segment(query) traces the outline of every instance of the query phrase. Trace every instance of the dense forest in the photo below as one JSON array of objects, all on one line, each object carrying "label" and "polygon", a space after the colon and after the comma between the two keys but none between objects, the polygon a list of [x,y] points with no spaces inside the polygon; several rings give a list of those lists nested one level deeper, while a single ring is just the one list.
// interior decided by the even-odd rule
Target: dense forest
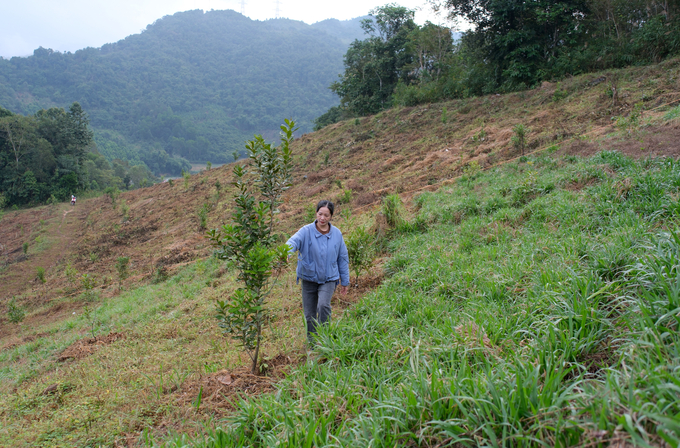
[{"label": "dense forest", "polygon": [[361,24],[366,34],[364,39],[353,42],[344,57],[344,75],[330,87],[341,99],[341,106],[335,106],[316,120],[316,129],[342,119],[375,113],[395,105],[412,105],[445,99],[514,91],[530,88],[546,80],[553,81],[591,71],[657,62],[680,51],[680,0],[575,0],[518,2],[511,0],[433,0],[429,3],[452,19],[463,19],[474,26],[458,40],[453,40],[450,28],[429,23],[419,27],[413,20],[415,11],[392,3],[371,11],[374,20],[366,20]]},{"label": "dense forest", "polygon": [[312,25],[285,19],[253,21],[233,11],[204,11],[194,10],[167,16],[150,25],[141,33],[99,48],[88,48],[72,53],[61,53],[40,47],[28,58],[0,59],[0,106],[15,113],[30,114],[53,107],[66,107],[76,101],[88,112],[98,149],[108,160],[122,159],[134,164],[143,163],[156,173],[178,174],[192,161],[229,162],[255,132],[275,136],[282,117],[295,117],[302,133],[312,130],[312,120],[339,101],[327,87],[342,71],[342,57],[350,42],[361,36],[360,19],[349,21],[328,20]]},{"label": "dense forest", "polygon": [[95,150],[93,134],[89,127],[89,118],[77,101],[66,110],[57,107],[40,110],[33,115],[23,116],[0,107],[0,209],[5,206],[28,205],[62,201],[81,191],[126,188],[144,186],[154,178],[145,165],[130,165],[128,161],[114,160],[110,163]]}]

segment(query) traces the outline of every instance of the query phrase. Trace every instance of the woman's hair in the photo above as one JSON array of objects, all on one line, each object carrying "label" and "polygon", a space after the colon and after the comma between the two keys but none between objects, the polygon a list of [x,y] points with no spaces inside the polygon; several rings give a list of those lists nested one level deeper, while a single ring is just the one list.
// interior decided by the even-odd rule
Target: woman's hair
[{"label": "woman's hair", "polygon": [[321,209],[319,208],[325,207],[329,209],[331,216],[333,216],[334,210],[334,205],[331,201],[327,200],[322,200],[317,204],[316,208],[316,212],[317,212]]}]

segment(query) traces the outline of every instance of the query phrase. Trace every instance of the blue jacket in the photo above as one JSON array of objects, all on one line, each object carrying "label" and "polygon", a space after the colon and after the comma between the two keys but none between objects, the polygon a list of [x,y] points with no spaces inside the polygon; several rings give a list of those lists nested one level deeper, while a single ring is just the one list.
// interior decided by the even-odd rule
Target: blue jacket
[{"label": "blue jacket", "polygon": [[325,235],[318,231],[315,222],[304,226],[287,241],[293,252],[298,251],[297,278],[312,282],[323,283],[340,280],[343,286],[349,285],[349,263],[348,252],[341,231],[329,223],[330,227],[329,233]]}]

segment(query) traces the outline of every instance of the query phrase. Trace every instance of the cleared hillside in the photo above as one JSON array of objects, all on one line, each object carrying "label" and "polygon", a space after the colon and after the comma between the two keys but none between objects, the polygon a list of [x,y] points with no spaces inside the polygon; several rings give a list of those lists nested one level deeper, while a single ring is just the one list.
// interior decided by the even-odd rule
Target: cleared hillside
[{"label": "cleared hillside", "polygon": [[[646,279],[631,275],[619,284],[621,268],[653,256],[650,241],[660,241],[677,226],[677,157],[680,153],[679,89],[680,61],[674,59],[661,65],[586,76],[524,92],[385,111],[381,115],[341,123],[295,140],[295,184],[285,197],[280,226],[288,234],[307,221],[311,203],[327,197],[341,202],[335,222],[346,234],[359,224],[388,231],[378,212],[381,196],[398,192],[405,202],[404,218],[414,225],[393,233],[372,272],[359,284],[364,288],[383,285],[333,324],[310,359],[304,355],[299,300],[292,270],[285,273],[276,289],[265,349],[271,376],[253,379],[244,374],[239,350],[221,337],[212,317],[213,301],[234,290],[233,273],[212,259],[196,212],[209,203],[207,228],[215,228],[230,218],[230,166],[120,195],[115,208],[107,196],[84,200],[72,211],[65,205],[5,213],[1,221],[3,308],[11,298],[28,312],[21,324],[10,323],[3,313],[0,329],[0,367],[2,374],[0,412],[6,439],[27,446],[38,443],[122,445],[135,442],[146,427],[160,441],[171,431],[194,432],[213,416],[233,415],[246,433],[229,432],[229,436],[265,445],[278,435],[295,447],[313,422],[324,422],[326,432],[313,428],[314,445],[329,444],[328,433],[347,444],[366,444],[371,438],[390,444],[452,444],[460,437],[472,444],[487,437],[517,437],[520,432],[556,444],[551,417],[576,404],[568,396],[525,405],[505,400],[521,411],[506,419],[478,420],[465,427],[473,412],[461,404],[437,398],[466,393],[475,404],[484,400],[463,385],[469,376],[485,395],[489,385],[499,385],[512,398],[510,382],[522,368],[531,387],[545,391],[544,370],[531,371],[531,361],[551,322],[568,314],[538,313],[542,309],[562,309],[558,298],[577,293],[579,277],[593,282],[578,299],[598,322],[585,351],[569,353],[575,369],[556,370],[555,394],[587,380],[595,392],[614,391],[600,379],[609,368],[619,371],[628,342],[613,344],[623,337],[618,327],[628,321],[636,342],[645,328],[635,317],[638,298],[622,304],[620,295],[641,296],[634,284]],[[615,423],[623,408],[647,419],[640,427],[649,428],[655,417],[615,397],[599,428],[588,415],[601,402],[580,394],[579,418],[569,419],[571,444],[598,437],[605,441],[635,440],[626,426],[618,430]],[[285,371],[291,374],[279,395],[283,408],[267,397],[237,406],[232,394],[248,397],[272,390]],[[70,283],[65,271],[68,263],[79,273],[97,278],[94,299],[78,282]],[[130,256],[132,275],[119,293],[114,265],[119,256]],[[509,142],[517,123],[530,128],[524,158]],[[364,296],[365,290],[354,288],[349,297],[334,303],[336,314]],[[584,300],[597,292],[617,314]],[[678,363],[670,344],[657,365]],[[288,409],[292,426],[272,431]],[[620,97],[616,105],[608,94],[615,76]],[[38,266],[46,269],[45,284],[35,278]],[[581,159],[603,150],[613,151],[592,160]],[[653,156],[671,156],[671,161],[643,161]],[[653,434],[644,440],[661,445],[660,435]],[[403,420],[388,409],[405,409]],[[497,370],[479,358],[498,361]],[[678,398],[668,391],[669,407]],[[29,241],[27,257],[21,249]]]}]

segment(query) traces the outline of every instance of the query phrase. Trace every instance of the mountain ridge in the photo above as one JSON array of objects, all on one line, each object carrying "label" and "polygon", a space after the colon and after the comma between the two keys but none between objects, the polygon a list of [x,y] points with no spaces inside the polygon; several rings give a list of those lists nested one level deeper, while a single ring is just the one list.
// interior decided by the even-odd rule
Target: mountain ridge
[{"label": "mountain ridge", "polygon": [[327,88],[342,70],[342,58],[350,39],[363,33],[359,26],[360,18],[344,22],[329,20],[310,25],[287,19],[253,21],[233,11],[211,11],[193,10],[166,16],[147,26],[143,32],[98,48],[86,48],[73,53],[61,53],[43,48],[36,49],[32,57],[0,60],[0,105],[16,113],[32,113],[42,108],[67,105],[77,100],[89,115],[100,151],[110,159],[119,158],[144,162],[156,172],[162,171],[153,165],[163,154],[197,161],[227,162],[254,131],[275,136],[281,116],[297,117],[302,132],[312,131],[312,120],[339,101]]}]

